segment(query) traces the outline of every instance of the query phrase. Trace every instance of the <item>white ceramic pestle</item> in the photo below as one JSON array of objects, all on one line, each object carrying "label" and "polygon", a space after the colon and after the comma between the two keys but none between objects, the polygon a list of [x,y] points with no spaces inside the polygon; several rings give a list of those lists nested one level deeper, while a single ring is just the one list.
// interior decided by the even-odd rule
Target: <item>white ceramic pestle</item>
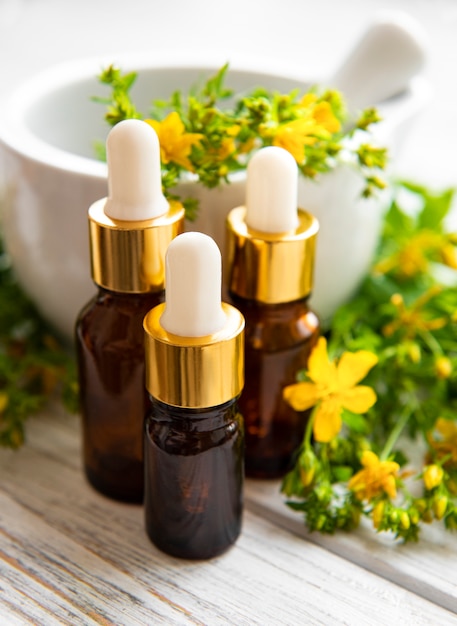
[{"label": "white ceramic pestle", "polygon": [[350,114],[354,114],[359,110],[379,103],[403,91],[407,86],[411,78],[420,72],[425,64],[427,44],[427,37],[421,25],[409,15],[401,12],[382,13],[369,27],[356,44],[343,63],[327,82],[329,86],[336,88],[344,94]]}]

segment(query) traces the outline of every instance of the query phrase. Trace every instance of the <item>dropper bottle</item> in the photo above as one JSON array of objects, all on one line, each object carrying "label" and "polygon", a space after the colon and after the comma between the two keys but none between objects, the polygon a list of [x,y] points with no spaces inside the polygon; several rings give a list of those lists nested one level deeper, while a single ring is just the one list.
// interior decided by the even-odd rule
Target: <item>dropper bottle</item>
[{"label": "dropper bottle", "polygon": [[246,322],[245,360],[246,382],[239,404],[245,421],[246,439],[246,476],[268,478],[280,477],[290,468],[291,457],[302,441],[307,414],[295,412],[283,399],[282,391],[285,386],[294,382],[297,371],[306,367],[308,358],[319,334],[319,322],[317,317],[308,307],[307,300],[312,289],[315,246],[318,224],[313,216],[297,207],[297,166],[292,156],[282,148],[268,147],[258,151],[248,164],[246,205],[232,210],[227,219],[227,283],[231,301],[244,315]]},{"label": "dropper bottle", "polygon": [[116,125],[107,137],[108,197],[95,202],[89,209],[89,226],[92,279],[98,287],[98,293],[81,311],[76,324],[76,337],[83,432],[83,448],[85,473],[90,483],[103,494],[122,501],[141,502],[143,497],[143,454],[142,439],[143,423],[148,400],[144,387],[144,347],[142,322],[146,312],[164,300],[165,252],[169,243],[183,230],[184,210],[180,204],[169,205],[162,193],[160,167],[160,149],[156,132],[141,120],[126,120]]},{"label": "dropper bottle", "polygon": [[191,559],[206,559],[224,552],[238,537],[241,527],[244,444],[243,423],[236,403],[244,382],[244,320],[239,311],[229,304],[221,303],[221,254],[211,237],[200,233],[186,233],[178,237],[170,244],[166,257],[166,301],[149,312],[144,321],[146,353],[146,386],[150,395],[151,407],[145,421],[145,518],[147,532],[152,542],[161,550],[174,556]]}]

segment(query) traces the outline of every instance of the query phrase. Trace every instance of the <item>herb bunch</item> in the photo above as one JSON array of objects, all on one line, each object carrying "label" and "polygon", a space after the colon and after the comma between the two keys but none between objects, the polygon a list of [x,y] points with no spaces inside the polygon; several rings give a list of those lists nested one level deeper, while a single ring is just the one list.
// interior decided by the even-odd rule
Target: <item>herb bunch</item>
[{"label": "herb bunch", "polygon": [[55,334],[44,322],[33,305],[23,292],[13,276],[8,257],[4,251],[0,240],[0,433],[0,446],[15,448],[21,447],[25,437],[25,424],[28,417],[44,406],[51,396],[55,395],[59,390],[69,410],[76,410],[77,400],[74,360],[66,351]]},{"label": "herb bunch", "polygon": [[[228,67],[227,63],[199,88],[195,87],[186,95],[176,90],[167,101],[155,100],[147,116],[139,112],[131,98],[130,91],[137,78],[136,73],[123,74],[119,68],[110,66],[101,72],[99,81],[111,89],[110,96],[93,98],[106,106],[105,120],[112,126],[127,118],[144,119],[157,131],[161,148],[162,178],[164,191],[169,197],[176,198],[172,191],[183,175],[194,174],[204,186],[211,188],[227,181],[229,174],[245,169],[250,155],[261,147],[273,145],[282,147],[293,155],[302,174],[312,179],[335,168],[342,158],[362,171],[366,184],[363,195],[367,197],[386,185],[380,174],[387,164],[387,150],[370,144],[370,128],[380,119],[375,109],[367,109],[354,121],[348,120],[342,94],[333,90],[319,92],[316,87],[304,93],[297,89],[285,95],[259,87],[246,94],[236,96],[225,84]],[[181,199],[190,217],[194,216],[197,208],[195,199]],[[97,150],[99,156],[104,157],[104,148],[98,143]],[[360,136],[357,142],[352,141],[356,133]]]},{"label": "herb bunch", "polygon": [[[322,343],[311,356],[307,372],[300,372],[297,384],[285,389],[285,397],[296,408],[303,410],[313,407],[304,440],[294,468],[284,479],[282,490],[289,497],[288,506],[303,513],[308,529],[331,533],[339,529],[350,530],[358,525],[362,516],[369,518],[377,531],[390,531],[405,542],[418,540],[421,524],[443,519],[446,529],[457,529],[457,235],[446,231],[444,223],[452,205],[453,189],[434,195],[421,186],[404,183],[398,186],[396,198],[386,216],[381,244],[372,269],[356,297],[336,313],[332,323],[327,354]],[[412,199],[419,209],[415,211],[406,208]]]}]

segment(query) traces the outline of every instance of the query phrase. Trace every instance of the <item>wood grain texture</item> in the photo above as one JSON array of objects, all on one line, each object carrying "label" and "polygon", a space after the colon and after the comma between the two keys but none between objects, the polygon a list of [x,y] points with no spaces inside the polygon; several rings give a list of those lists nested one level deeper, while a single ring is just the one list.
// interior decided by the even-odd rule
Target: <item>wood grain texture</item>
[{"label": "wood grain texture", "polygon": [[368,521],[363,519],[360,529],[353,533],[341,533],[331,536],[308,532],[304,526],[302,516],[285,505],[285,497],[280,494],[280,482],[247,481],[245,496],[248,508],[260,515],[267,516],[270,521],[336,554],[433,602],[457,614],[457,547],[455,534],[446,531],[437,523],[434,527],[424,526],[420,542],[416,544],[403,545],[386,534],[376,534]]},{"label": "wood grain texture", "polygon": [[30,443],[19,452],[0,450],[0,624],[86,625],[187,624],[229,625],[324,624],[455,624],[451,613],[380,577],[280,527],[274,518],[279,514],[250,497],[254,507],[260,507],[260,516],[247,507],[242,535],[236,545],[223,556],[208,562],[187,562],[168,557],[154,548],[144,533],[142,507],[125,505],[108,500],[91,489],[81,473],[79,421],[53,406],[52,413],[34,419],[29,430]]}]

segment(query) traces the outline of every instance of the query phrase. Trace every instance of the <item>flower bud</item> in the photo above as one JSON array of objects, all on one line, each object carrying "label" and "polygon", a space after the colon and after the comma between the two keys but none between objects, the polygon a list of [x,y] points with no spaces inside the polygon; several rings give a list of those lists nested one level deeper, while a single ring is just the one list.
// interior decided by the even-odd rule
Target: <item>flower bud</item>
[{"label": "flower bud", "polygon": [[425,486],[427,490],[431,490],[441,484],[443,477],[443,469],[439,466],[435,464],[426,466],[424,470],[423,475],[423,481]]},{"label": "flower bud", "polygon": [[457,516],[454,512],[446,518],[446,527],[449,529],[453,530],[457,530]]},{"label": "flower bud", "polygon": [[445,379],[449,378],[452,372],[452,365],[451,361],[448,357],[442,356],[436,359],[435,364],[435,371],[437,376],[441,379]]},{"label": "flower bud", "polygon": [[444,495],[434,497],[433,506],[433,511],[435,515],[436,519],[441,520],[445,514],[448,502],[448,498]]},{"label": "flower bud", "polygon": [[421,351],[420,346],[416,343],[411,343],[408,347],[408,355],[412,363],[416,364],[420,363],[421,359]]},{"label": "flower bud", "polygon": [[425,523],[429,524],[433,521],[433,517],[431,511],[429,510],[425,510],[422,515],[422,519]]},{"label": "flower bud", "polygon": [[406,511],[402,511],[400,514],[400,525],[402,529],[407,530],[410,528],[410,517]]},{"label": "flower bud", "polygon": [[391,296],[390,300],[392,304],[398,308],[404,304],[404,300],[401,294],[397,293],[395,293]]},{"label": "flower bud", "polygon": [[414,508],[411,508],[409,512],[409,516],[412,524],[417,525],[420,519],[420,516],[418,510]]},{"label": "flower bud", "polygon": [[301,481],[304,487],[310,486],[314,479],[317,464],[317,460],[313,452],[308,449],[303,452],[300,456],[299,461],[299,469]]},{"label": "flower bud", "polygon": [[381,501],[376,504],[376,505],[373,510],[372,514],[373,524],[374,528],[378,529],[380,527],[383,517],[385,506],[385,501]]}]

